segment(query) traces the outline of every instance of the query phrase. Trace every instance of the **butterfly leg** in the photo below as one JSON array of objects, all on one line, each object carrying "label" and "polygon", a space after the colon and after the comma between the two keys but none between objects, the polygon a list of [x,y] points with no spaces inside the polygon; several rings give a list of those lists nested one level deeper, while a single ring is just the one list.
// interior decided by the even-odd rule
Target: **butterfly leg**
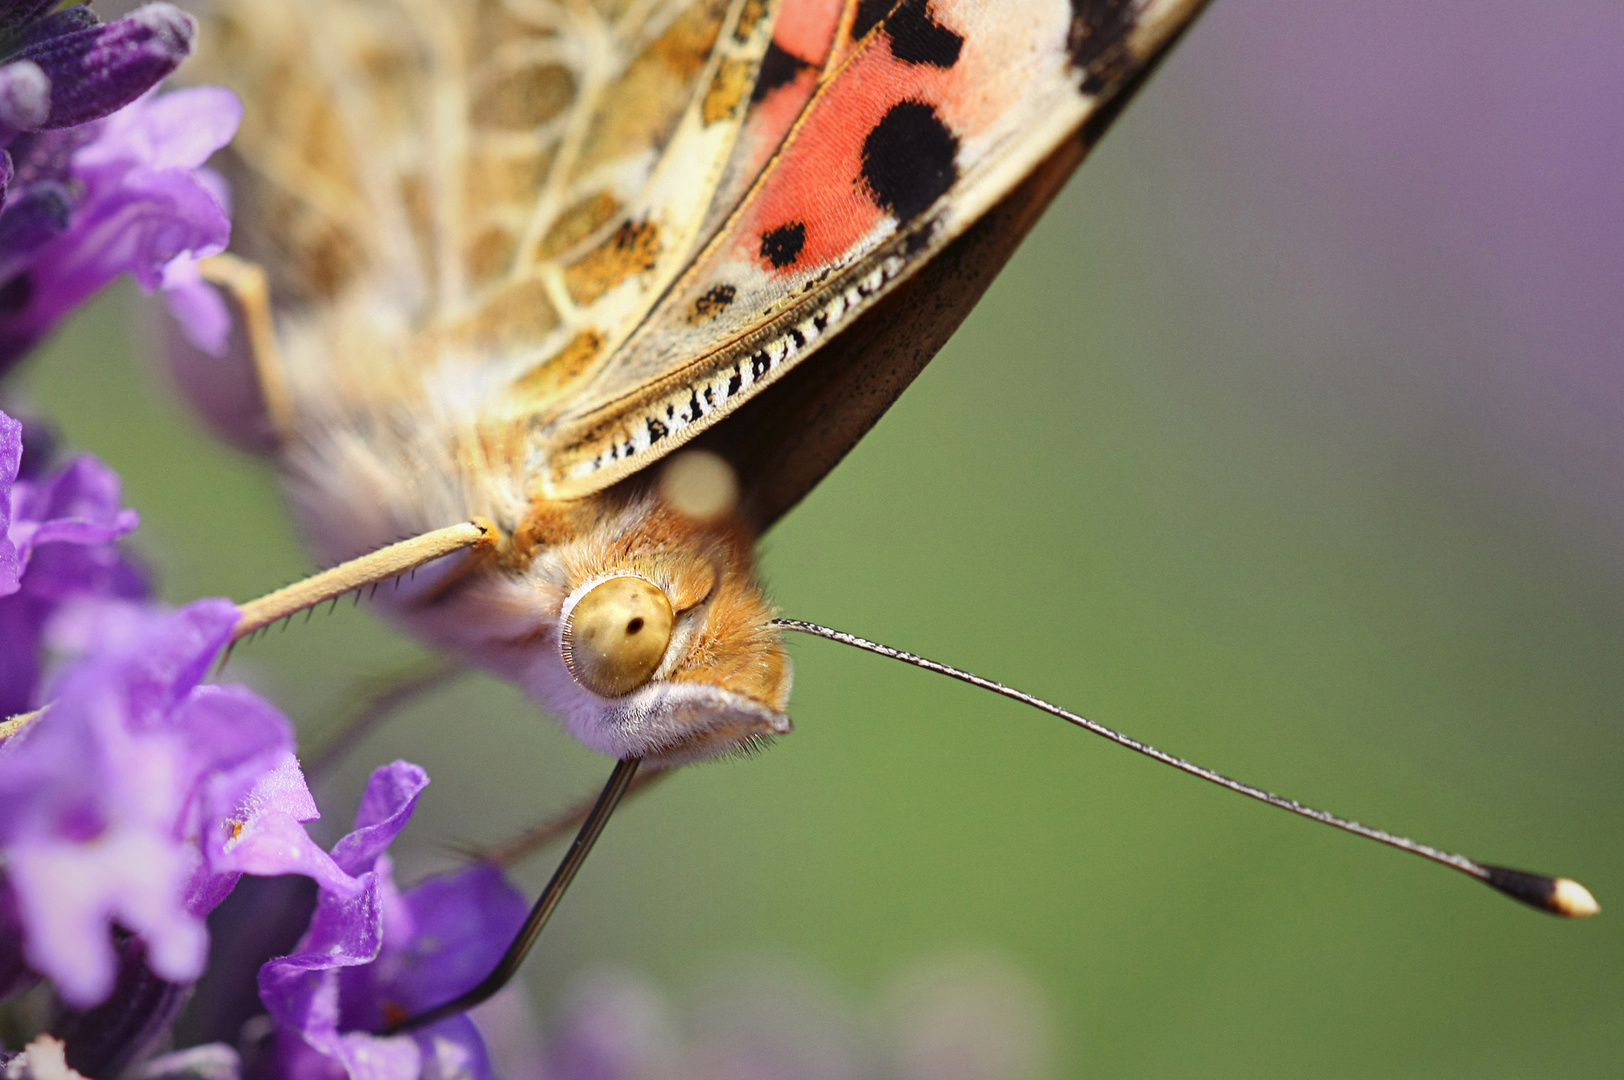
[{"label": "butterfly leg", "polygon": [[470,669],[461,660],[445,657],[434,657],[425,662],[421,661],[376,679],[353,701],[347,712],[303,765],[307,778],[314,783],[323,779],[359,742],[406,706],[457,679]]},{"label": "butterfly leg", "polygon": [[433,531],[378,549],[239,606],[241,615],[232,635],[233,643],[264,627],[372,584],[396,578],[430,562],[469,548],[473,557],[487,557],[495,551],[501,535],[495,526],[486,519],[476,519]]},{"label": "butterfly leg", "polygon": [[470,1009],[493,996],[515,975],[621,799],[630,787],[638,769],[639,759],[634,757],[618,761],[602,791],[593,804],[571,846],[498,964],[478,985],[456,998],[418,1014],[390,1021],[383,1033],[390,1035],[419,1028]]},{"label": "butterfly leg", "polygon": [[[579,827],[591,812],[596,799],[588,799],[506,840],[490,846],[462,845],[456,850],[473,861],[487,862],[504,867],[509,867],[533,854]],[[672,768],[646,767],[639,773],[624,795],[629,798],[648,789],[675,772]]]},{"label": "butterfly leg", "polygon": [[201,260],[199,268],[203,278],[224,292],[243,329],[260,390],[273,430],[279,438],[291,429],[292,406],[275,338],[268,282],[264,270],[257,264],[228,253]]}]

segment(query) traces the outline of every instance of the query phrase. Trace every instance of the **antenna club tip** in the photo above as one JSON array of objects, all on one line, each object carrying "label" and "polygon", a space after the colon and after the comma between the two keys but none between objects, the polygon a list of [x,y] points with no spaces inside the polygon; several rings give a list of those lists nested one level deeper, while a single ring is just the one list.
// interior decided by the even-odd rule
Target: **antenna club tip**
[{"label": "antenna club tip", "polygon": [[1599,913],[1600,906],[1588,889],[1576,881],[1563,877],[1552,877],[1498,866],[1484,865],[1485,882],[1502,893],[1522,902],[1560,916],[1571,918],[1585,918]]},{"label": "antenna club tip", "polygon": [[1552,899],[1552,906],[1557,913],[1569,918],[1585,918],[1598,914],[1602,908],[1587,888],[1578,882],[1568,878],[1556,878],[1554,884]]}]

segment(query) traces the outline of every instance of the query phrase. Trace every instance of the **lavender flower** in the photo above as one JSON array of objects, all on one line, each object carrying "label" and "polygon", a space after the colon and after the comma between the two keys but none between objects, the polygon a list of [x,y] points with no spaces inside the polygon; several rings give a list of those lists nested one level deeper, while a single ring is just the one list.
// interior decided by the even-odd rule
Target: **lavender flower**
[{"label": "lavender flower", "polygon": [[223,251],[229,239],[228,191],[223,180],[202,164],[232,137],[242,114],[239,101],[225,89],[202,87],[141,99],[93,126],[25,137],[14,142],[16,198],[0,216],[0,366],[9,364],[40,340],[61,318],[118,275],[128,272],[148,291],[164,290],[187,335],[202,349],[217,354],[223,351],[230,322],[222,301],[199,278],[196,260]]},{"label": "lavender flower", "polygon": [[21,478],[23,426],[0,412],[0,618],[0,720],[38,705],[43,634],[51,615],[70,600],[93,597],[135,599],[146,596],[146,584],[139,570],[119,550],[115,541],[138,525],[136,512],[123,508],[119,477],[91,456],[78,457],[53,473],[35,479],[27,475],[41,471],[32,454]]},{"label": "lavender flower", "polygon": [[458,1076],[481,1080],[492,1076],[482,1037],[467,1016],[454,1017],[411,1035],[386,1038],[369,1034],[390,1021],[438,1004],[474,986],[495,964],[525,916],[526,903],[493,866],[477,865],[445,878],[429,879],[403,894],[395,889],[385,850],[409,818],[428,777],[418,767],[398,761],[373,773],[357,814],[356,829],[334,846],[332,858],[345,877],[325,882],[309,929],[296,954],[268,963],[260,973],[261,997],[279,1027],[274,1047],[275,1075],[314,1080],[343,1071],[380,1080],[416,1080],[421,1076]]},{"label": "lavender flower", "polygon": [[203,600],[170,614],[123,602],[81,602],[66,612],[64,636],[86,652],[55,679],[45,715],[0,746],[0,850],[29,968],[52,979],[60,997],[74,1007],[92,1007],[109,997],[119,968],[111,926],[139,935],[146,966],[160,979],[184,985],[201,975],[207,944],[202,918],[242,872],[282,872],[301,863],[305,850],[287,839],[295,821],[315,817],[315,807],[292,758],[292,727],[272,706],[244,688],[199,685],[236,624],[237,609],[225,600]]}]

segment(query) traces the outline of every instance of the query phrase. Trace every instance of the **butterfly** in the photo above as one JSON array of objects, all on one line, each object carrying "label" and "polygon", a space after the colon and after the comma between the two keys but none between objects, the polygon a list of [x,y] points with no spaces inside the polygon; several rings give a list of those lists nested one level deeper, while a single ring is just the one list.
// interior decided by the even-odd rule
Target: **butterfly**
[{"label": "butterfly", "polygon": [[[251,104],[237,143],[239,245],[268,269],[276,345],[255,358],[293,503],[319,557],[333,563],[476,516],[495,524],[498,551],[420,576],[393,609],[418,634],[518,681],[594,750],[666,765],[713,756],[786,731],[790,668],[754,574],[753,542],[845,453],[950,334],[1131,88],[1202,6],[1195,2],[873,3],[668,2],[664,3],[222,4],[198,76],[223,78]],[[708,519],[679,511],[648,484],[662,458],[689,444],[703,445],[739,478],[731,514]],[[601,640],[584,661],[572,613],[598,588],[606,619],[645,606],[644,655],[624,671]]]},{"label": "butterfly", "polygon": [[[778,620],[755,576],[755,540],[838,463],[945,342],[1066,178],[1203,7],[1201,0],[693,0],[230,3],[217,5],[194,76],[231,84],[250,105],[235,149],[238,249],[264,272],[229,263],[269,423],[268,441],[315,554],[340,568],[245,611],[244,632],[322,598],[421,567],[384,605],[412,633],[517,682],[584,743],[621,761],[557,880],[566,883],[640,764],[665,768],[745,749],[787,732],[791,671],[781,632],[796,629],[886,650],[818,627]],[[1492,868],[1336,819],[1332,822],[1461,868],[1514,895],[1573,914],[1593,901],[1571,882]],[[1160,754],[1173,764],[1282,806],[1287,802]],[[530,940],[562,890],[544,894]],[[523,956],[518,941],[496,984]]]}]

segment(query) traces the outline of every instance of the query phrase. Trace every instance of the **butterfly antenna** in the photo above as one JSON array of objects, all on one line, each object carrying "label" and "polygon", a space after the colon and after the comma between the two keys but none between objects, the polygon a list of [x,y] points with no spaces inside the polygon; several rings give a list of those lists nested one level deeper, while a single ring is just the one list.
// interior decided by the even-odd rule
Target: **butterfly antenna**
[{"label": "butterfly antenna", "polygon": [[389,1021],[382,1034],[391,1035],[420,1028],[477,1006],[501,990],[517,972],[620,801],[630,787],[639,767],[639,758],[632,757],[618,761],[566,854],[499,962],[479,984],[456,998],[417,1014]]},{"label": "butterfly antenna", "polygon": [[1029,694],[957,668],[837,630],[801,620],[774,619],[775,627],[834,641],[947,676],[1028,705],[1162,763],[1261,802],[1422,857],[1468,875],[1525,904],[1565,917],[1580,918],[1599,913],[1599,904],[1584,886],[1569,878],[1549,876],[1483,863],[1310,807],[1185,760]]}]

